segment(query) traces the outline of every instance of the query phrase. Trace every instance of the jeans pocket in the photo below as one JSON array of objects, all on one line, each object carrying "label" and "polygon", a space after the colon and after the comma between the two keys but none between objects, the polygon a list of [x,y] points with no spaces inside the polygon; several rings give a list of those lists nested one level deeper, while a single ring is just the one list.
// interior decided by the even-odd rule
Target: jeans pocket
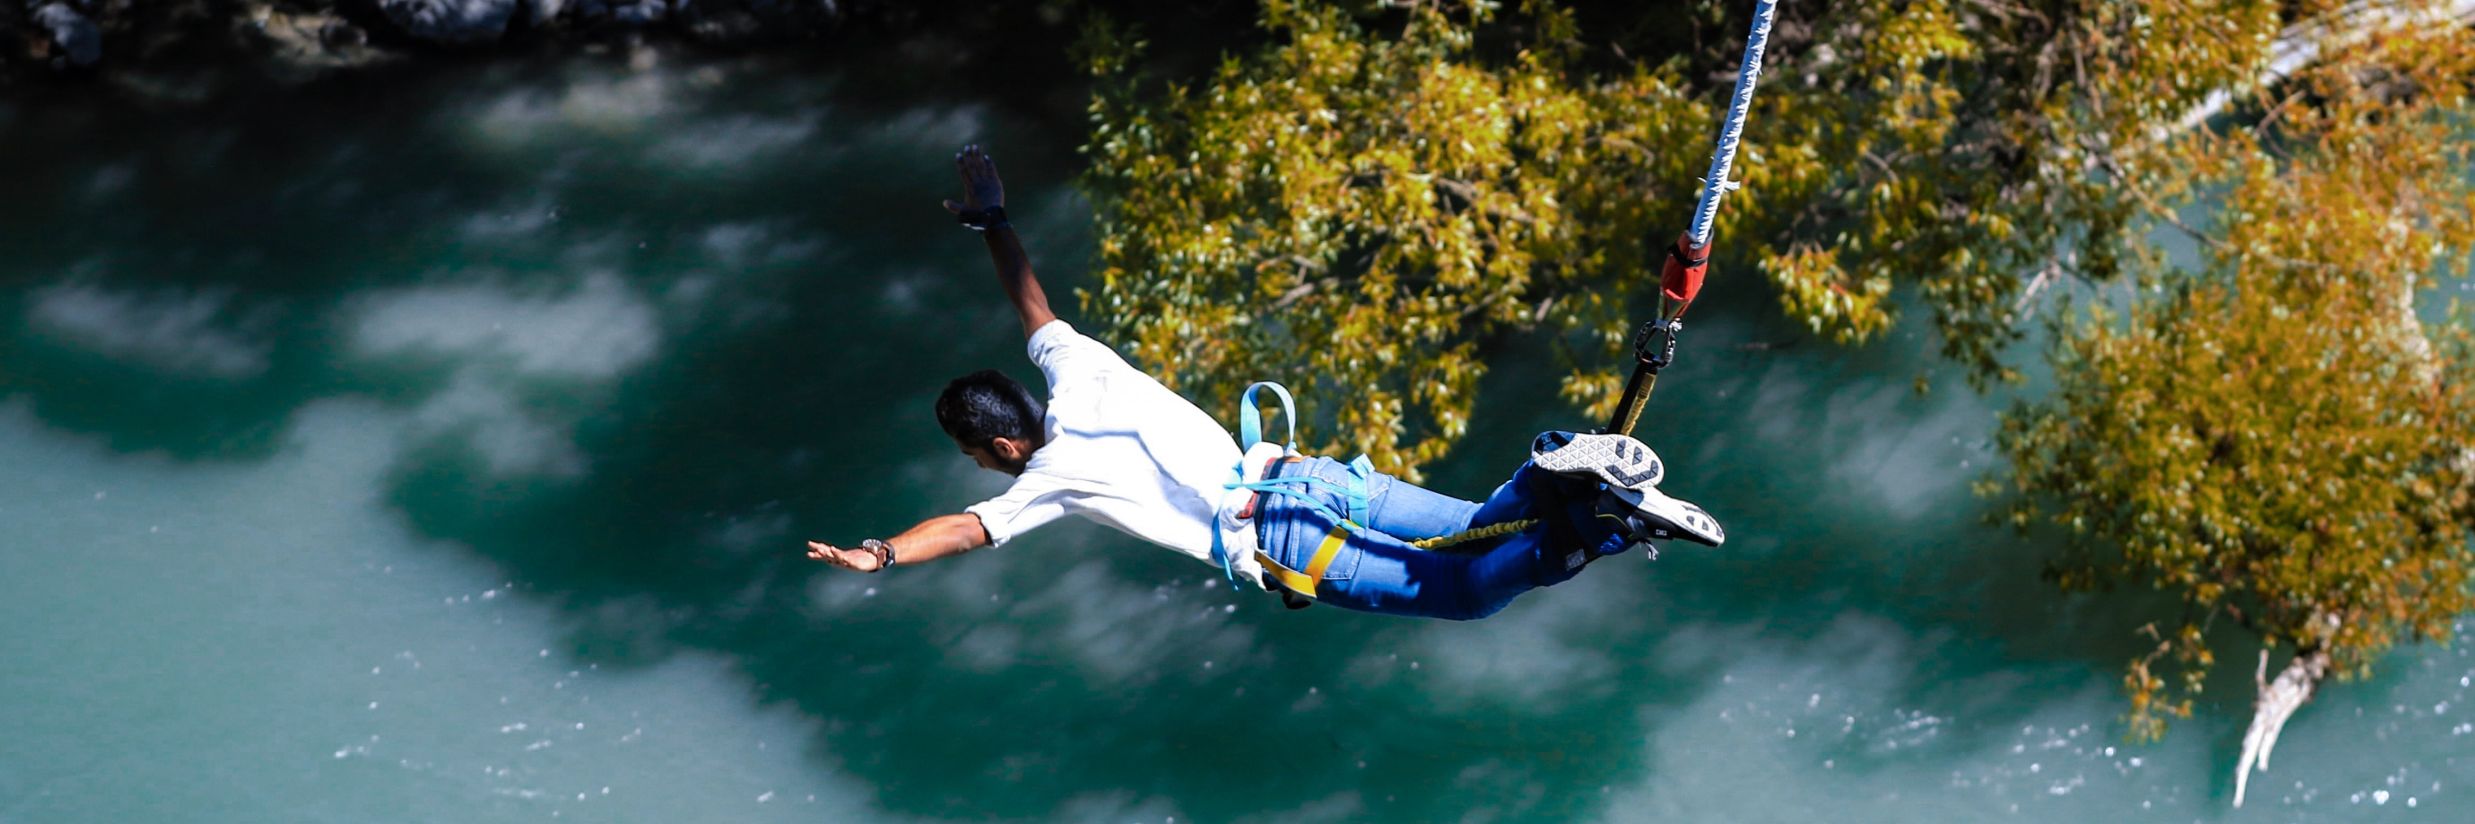
[{"label": "jeans pocket", "polygon": [[[1300,573],[1310,570],[1336,533],[1336,524],[1327,514],[1293,501],[1284,500],[1269,509],[1259,523],[1259,533],[1267,542],[1263,549],[1277,563]],[[1333,555],[1325,565],[1319,578],[1325,581],[1347,581],[1354,577],[1363,555],[1361,539],[1356,528],[1339,528],[1339,544],[1331,548]]]}]

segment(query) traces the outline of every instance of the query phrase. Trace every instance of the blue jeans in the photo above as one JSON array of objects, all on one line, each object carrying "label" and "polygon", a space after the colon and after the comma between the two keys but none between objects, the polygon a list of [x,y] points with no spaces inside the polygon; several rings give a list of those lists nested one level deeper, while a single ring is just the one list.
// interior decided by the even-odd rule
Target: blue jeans
[{"label": "blue jeans", "polygon": [[[1525,463],[1482,504],[1439,494],[1376,472],[1363,479],[1369,501],[1364,525],[1346,531],[1346,541],[1311,593],[1324,604],[1386,614],[1466,620],[1490,616],[1523,592],[1571,579],[1589,555],[1622,552],[1628,539],[1594,512],[1597,484],[1555,476]],[[1322,509],[1285,494],[1263,493],[1258,497],[1257,536],[1264,552],[1289,569],[1302,570],[1336,525],[1335,513],[1347,513],[1347,496],[1322,485],[1293,485],[1324,505]],[[1275,463],[1266,478],[1316,477],[1344,487],[1356,481],[1348,466],[1324,457]],[[1522,519],[1536,519],[1540,522],[1512,534],[1437,550],[1418,549],[1409,542]]]}]

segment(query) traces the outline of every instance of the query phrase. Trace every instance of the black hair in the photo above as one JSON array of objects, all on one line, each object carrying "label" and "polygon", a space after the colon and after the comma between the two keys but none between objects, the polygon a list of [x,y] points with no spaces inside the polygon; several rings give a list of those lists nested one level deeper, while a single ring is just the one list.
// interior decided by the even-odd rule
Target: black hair
[{"label": "black hair", "polygon": [[1044,439],[1045,406],[1023,384],[996,370],[982,370],[955,379],[949,383],[936,402],[935,415],[946,433],[962,446],[987,448],[995,438],[1002,437],[1025,441],[1037,448]]}]

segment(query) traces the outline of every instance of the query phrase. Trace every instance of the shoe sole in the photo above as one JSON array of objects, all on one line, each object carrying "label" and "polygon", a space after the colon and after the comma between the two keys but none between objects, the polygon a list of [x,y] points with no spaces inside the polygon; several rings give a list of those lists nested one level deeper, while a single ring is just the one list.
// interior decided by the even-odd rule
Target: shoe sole
[{"label": "shoe sole", "polygon": [[1715,547],[1723,545],[1725,538],[1724,530],[1715,518],[1696,505],[1666,495],[1654,489],[1617,491],[1612,493],[1620,503],[1630,508],[1646,522],[1635,538],[1682,539]]},{"label": "shoe sole", "polygon": [[1551,430],[1539,436],[1534,443],[1532,462],[1537,467],[1560,475],[1591,477],[1611,487],[1641,491],[1651,490],[1663,479],[1663,464],[1650,448],[1629,436],[1613,434],[1578,434]]}]

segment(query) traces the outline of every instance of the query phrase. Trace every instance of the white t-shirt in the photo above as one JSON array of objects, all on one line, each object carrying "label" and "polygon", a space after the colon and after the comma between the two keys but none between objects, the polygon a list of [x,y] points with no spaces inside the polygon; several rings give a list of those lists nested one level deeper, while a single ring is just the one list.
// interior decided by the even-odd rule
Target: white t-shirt
[{"label": "white t-shirt", "polygon": [[1043,371],[1050,388],[1045,425],[1047,441],[1034,452],[1025,470],[1005,493],[965,509],[979,518],[995,546],[1069,513],[1084,517],[1210,563],[1215,509],[1241,453],[1230,434],[1211,416],[1127,362],[1114,350],[1058,320],[1041,325],[1028,340],[1029,358]]}]

